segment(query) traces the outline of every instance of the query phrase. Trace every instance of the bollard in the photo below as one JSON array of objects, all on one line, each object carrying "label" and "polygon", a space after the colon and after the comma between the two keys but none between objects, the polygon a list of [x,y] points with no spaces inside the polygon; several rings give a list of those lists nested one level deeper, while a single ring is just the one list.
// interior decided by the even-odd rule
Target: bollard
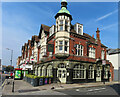
[{"label": "bollard", "polygon": [[14,92],[14,82],[13,80],[12,92]]}]

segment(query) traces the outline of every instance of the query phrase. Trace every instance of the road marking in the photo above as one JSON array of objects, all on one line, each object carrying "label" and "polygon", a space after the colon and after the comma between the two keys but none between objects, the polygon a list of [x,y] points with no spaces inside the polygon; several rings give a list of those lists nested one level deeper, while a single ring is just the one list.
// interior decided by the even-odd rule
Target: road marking
[{"label": "road marking", "polygon": [[6,81],[6,80],[5,78],[3,85],[2,83],[2,87],[1,85],[0,88],[4,88],[3,87]]},{"label": "road marking", "polygon": [[100,88],[98,89],[92,89],[88,90],[89,92],[102,90],[107,89],[105,88]]},{"label": "road marking", "polygon": [[76,91],[79,91],[79,89],[76,89]]},{"label": "road marking", "polygon": [[92,89],[88,90],[89,92],[94,90]]}]

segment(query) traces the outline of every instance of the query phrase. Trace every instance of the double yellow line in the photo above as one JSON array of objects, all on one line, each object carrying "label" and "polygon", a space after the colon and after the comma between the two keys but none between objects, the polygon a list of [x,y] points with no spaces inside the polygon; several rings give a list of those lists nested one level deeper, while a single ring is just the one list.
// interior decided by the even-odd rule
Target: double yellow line
[{"label": "double yellow line", "polygon": [[6,81],[6,79],[5,79],[2,85],[3,86],[0,86],[1,89],[4,85]]}]

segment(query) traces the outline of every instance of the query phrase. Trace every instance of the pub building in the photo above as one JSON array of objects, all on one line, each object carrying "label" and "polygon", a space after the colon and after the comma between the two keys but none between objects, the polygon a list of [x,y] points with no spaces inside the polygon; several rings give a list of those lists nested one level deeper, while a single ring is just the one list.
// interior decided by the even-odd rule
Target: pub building
[{"label": "pub building", "polygon": [[[53,76],[53,82],[70,83],[78,83],[93,82],[97,82],[110,81],[110,80],[113,76],[113,68],[114,68],[109,60],[106,60],[106,51],[107,47],[101,43],[100,36],[100,31],[98,27],[96,33],[96,38],[93,37],[95,36],[91,36],[88,34],[83,32],[83,24],[77,23],[73,25],[71,22],[73,20],[72,16],[68,10],[67,9],[67,2],[66,0],[62,0],[61,4],[61,8],[57,14],[55,15],[56,23],[56,24],[50,27],[43,24],[41,26],[39,34],[37,37],[37,42],[36,42],[35,38],[33,43],[32,41],[33,48],[33,56],[36,56],[32,58],[33,59],[34,59],[33,69],[35,73],[35,75],[40,76]],[[31,61],[31,56],[32,54],[29,54],[29,61]],[[27,53],[31,52],[29,46],[29,52]],[[34,54],[34,52],[38,52]],[[21,62],[20,67],[22,64]]]}]

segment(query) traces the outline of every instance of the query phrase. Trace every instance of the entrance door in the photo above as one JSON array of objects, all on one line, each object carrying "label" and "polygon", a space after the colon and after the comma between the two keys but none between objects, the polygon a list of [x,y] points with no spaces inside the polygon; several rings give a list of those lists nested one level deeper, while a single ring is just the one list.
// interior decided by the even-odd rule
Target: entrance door
[{"label": "entrance door", "polygon": [[96,81],[99,82],[101,82],[101,70],[99,65],[97,68],[97,70]]},{"label": "entrance door", "polygon": [[59,64],[57,73],[58,81],[58,82],[62,83],[66,83],[66,69],[64,64]]}]

